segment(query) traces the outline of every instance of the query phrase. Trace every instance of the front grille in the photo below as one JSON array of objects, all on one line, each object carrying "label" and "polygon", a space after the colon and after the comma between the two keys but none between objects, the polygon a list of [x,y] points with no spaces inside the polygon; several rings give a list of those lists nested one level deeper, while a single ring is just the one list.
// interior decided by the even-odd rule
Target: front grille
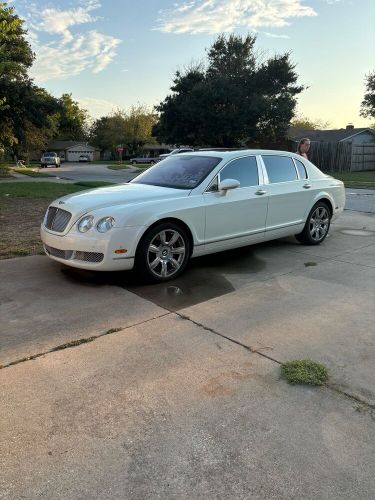
[{"label": "front grille", "polygon": [[73,255],[73,251],[69,250],[62,250],[51,247],[47,245],[45,245],[45,250],[46,248],[47,253],[53,256],[58,258],[67,260],[71,259],[72,255]]},{"label": "front grille", "polygon": [[50,255],[61,259],[68,260],[76,260],[95,263],[100,263],[104,257],[103,253],[66,250],[62,250],[58,249],[45,245],[46,252]]},{"label": "front grille", "polygon": [[65,210],[55,207],[49,207],[47,215],[45,224],[46,228],[52,230],[56,232],[63,232],[66,228],[71,218],[72,214]]},{"label": "front grille", "polygon": [[90,252],[76,251],[74,257],[75,260],[77,260],[89,262],[98,263],[102,261],[104,257],[104,254],[95,252]]}]

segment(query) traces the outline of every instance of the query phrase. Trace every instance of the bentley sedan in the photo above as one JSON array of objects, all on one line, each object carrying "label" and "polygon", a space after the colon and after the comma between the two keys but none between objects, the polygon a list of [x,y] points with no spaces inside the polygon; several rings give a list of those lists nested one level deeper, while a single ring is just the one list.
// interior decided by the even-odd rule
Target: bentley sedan
[{"label": "bentley sedan", "polygon": [[227,152],[204,151],[172,155],[136,177],[129,183],[80,192],[57,199],[48,208],[41,226],[41,235],[46,254],[53,259],[69,266],[91,270],[110,271],[135,269],[144,279],[161,282],[175,278],[183,272],[190,258],[293,235],[304,245],[320,245],[329,233],[330,223],[344,210],[345,194],[343,182],[324,174],[310,162],[297,154],[281,151],[255,150],[240,150]]}]

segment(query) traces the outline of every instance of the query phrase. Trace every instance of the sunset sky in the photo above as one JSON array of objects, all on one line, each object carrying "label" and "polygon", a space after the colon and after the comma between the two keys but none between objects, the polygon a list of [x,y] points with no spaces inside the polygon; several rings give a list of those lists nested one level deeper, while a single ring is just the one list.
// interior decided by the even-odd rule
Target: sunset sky
[{"label": "sunset sky", "polygon": [[107,114],[115,107],[126,108],[138,102],[154,106],[167,96],[174,72],[192,62],[205,59],[205,52],[219,33],[257,34],[257,48],[265,57],[289,51],[300,77],[299,82],[309,87],[299,98],[298,111],[310,119],[328,121],[331,128],[342,128],[350,121],[357,127],[365,127],[373,122],[358,115],[363,96],[365,75],[375,69],[375,0],[190,0],[186,1],[152,0],[129,1],[125,0],[75,0],[69,1],[16,0],[8,3],[16,8],[16,13],[26,20],[28,36],[37,57],[31,72],[36,83],[46,88],[56,96],[68,92],[95,117]]}]

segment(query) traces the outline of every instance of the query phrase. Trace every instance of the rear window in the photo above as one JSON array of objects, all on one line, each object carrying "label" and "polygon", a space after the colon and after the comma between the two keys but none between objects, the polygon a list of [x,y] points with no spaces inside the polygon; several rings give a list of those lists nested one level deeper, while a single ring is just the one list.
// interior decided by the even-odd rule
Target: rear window
[{"label": "rear window", "polygon": [[215,157],[195,155],[184,156],[178,155],[174,155],[166,158],[135,178],[132,183],[144,184],[174,188],[179,189],[193,189],[199,185],[216,166],[223,159]]},{"label": "rear window", "polygon": [[275,183],[286,182],[290,181],[297,180],[297,172],[293,161],[291,157],[284,156],[270,155],[262,155],[262,158],[266,167],[267,172],[270,183]]}]

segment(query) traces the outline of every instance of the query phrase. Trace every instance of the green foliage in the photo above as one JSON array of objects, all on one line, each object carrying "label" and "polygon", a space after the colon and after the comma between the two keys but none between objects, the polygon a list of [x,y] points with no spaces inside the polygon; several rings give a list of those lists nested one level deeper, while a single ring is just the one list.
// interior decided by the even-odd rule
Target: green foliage
[{"label": "green foliage", "polygon": [[364,117],[368,117],[375,118],[375,70],[366,75],[365,85],[366,83],[366,90],[363,101],[362,100],[360,114]]},{"label": "green foliage", "polygon": [[92,126],[90,132],[90,139],[92,144],[104,150],[112,150],[115,156],[116,145],[121,144],[126,145],[131,155],[135,154],[140,147],[146,143],[156,142],[151,133],[152,127],[156,121],[156,116],[144,105],[138,104],[130,108],[127,112],[120,110],[115,111],[111,115],[103,117],[95,121]]},{"label": "green foliage", "polygon": [[88,115],[87,111],[80,108],[77,102],[73,100],[71,94],[63,94],[61,98],[58,101],[58,131],[57,133],[59,140],[81,141],[87,139],[87,125]]},{"label": "green foliage", "polygon": [[284,138],[294,113],[297,96],[304,88],[297,85],[297,75],[294,70],[295,66],[291,63],[289,54],[277,55],[264,62],[259,62],[254,49],[257,38],[249,35],[243,38],[233,34],[228,37],[220,35],[208,51],[208,61],[206,70],[201,64],[187,68],[184,73],[177,72],[171,87],[172,94],[168,95],[156,108],[160,115],[159,122],[153,127],[153,134],[161,141],[174,144],[207,145],[230,147],[242,145],[250,140],[254,142]]},{"label": "green foliage", "polygon": [[328,373],[327,368],[323,365],[310,360],[292,360],[281,365],[281,372],[283,377],[291,384],[321,385],[328,381]]},{"label": "green foliage", "polygon": [[297,128],[307,130],[321,130],[328,129],[330,125],[329,122],[321,120],[312,120],[304,116],[305,115],[297,114],[292,120],[290,125],[295,128]]}]

